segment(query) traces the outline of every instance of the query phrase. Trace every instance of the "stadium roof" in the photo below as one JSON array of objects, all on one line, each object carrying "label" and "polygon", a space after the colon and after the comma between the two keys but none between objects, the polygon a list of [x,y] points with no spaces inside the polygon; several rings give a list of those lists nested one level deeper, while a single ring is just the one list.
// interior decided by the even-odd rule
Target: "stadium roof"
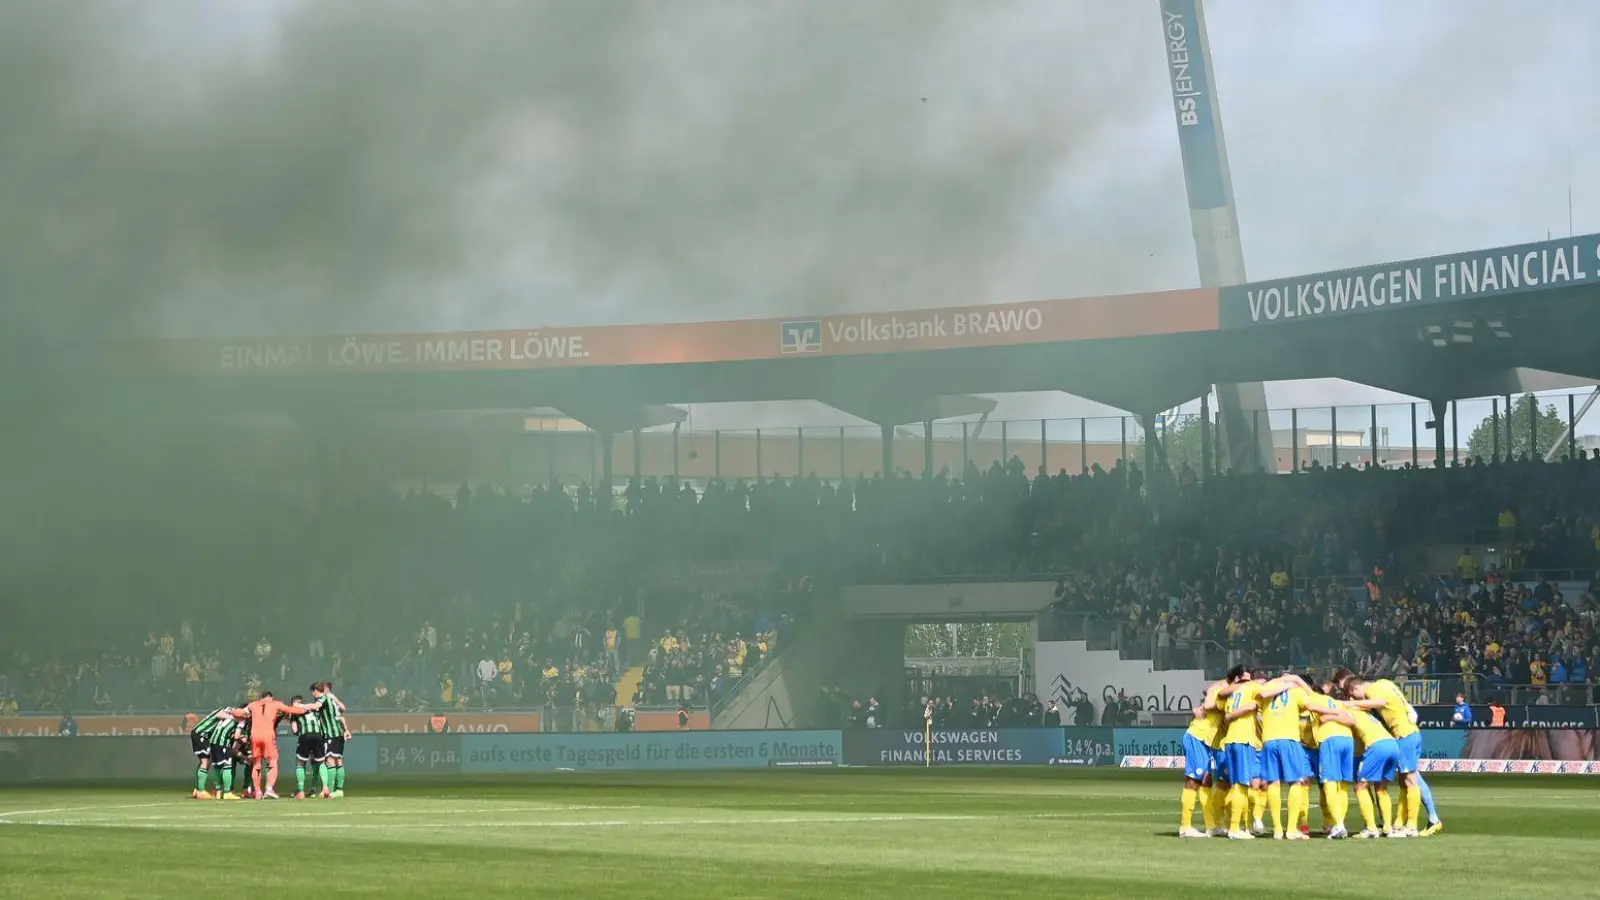
[{"label": "stadium roof", "polygon": [[923,310],[722,322],[430,334],[388,334],[237,340],[181,340],[118,345],[106,358],[124,401],[148,404],[158,398],[213,410],[554,408],[618,431],[645,420],[634,412],[656,406],[649,423],[662,422],[660,403],[817,399],[884,425],[986,410],[971,394],[1058,389],[1137,413],[1154,413],[1202,395],[1215,383],[1334,377],[1438,401],[1565,386],[1600,376],[1594,336],[1600,329],[1600,234],[1561,239],[1209,289]]}]

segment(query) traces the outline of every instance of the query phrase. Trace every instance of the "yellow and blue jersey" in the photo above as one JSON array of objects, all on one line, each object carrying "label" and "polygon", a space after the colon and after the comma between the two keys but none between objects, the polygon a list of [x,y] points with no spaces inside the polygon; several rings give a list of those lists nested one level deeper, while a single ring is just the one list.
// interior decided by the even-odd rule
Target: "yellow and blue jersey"
[{"label": "yellow and blue jersey", "polygon": [[[1263,745],[1256,715],[1245,715],[1226,723],[1222,741],[1224,745],[1245,744],[1258,750]],[[1254,682],[1240,685],[1227,699],[1227,710],[1231,714],[1257,701],[1258,687]]]},{"label": "yellow and blue jersey", "polygon": [[1264,744],[1276,740],[1286,740],[1299,742],[1301,715],[1306,706],[1306,693],[1302,688],[1292,687],[1264,701],[1260,712],[1261,726],[1260,738]]},{"label": "yellow and blue jersey", "polygon": [[1377,713],[1392,736],[1401,739],[1419,732],[1419,728],[1412,719],[1412,709],[1400,688],[1388,679],[1381,679],[1367,684],[1364,691],[1366,698],[1370,700],[1382,701],[1384,705]]},{"label": "yellow and blue jersey", "polygon": [[1308,709],[1312,712],[1310,728],[1316,748],[1314,768],[1318,778],[1326,783],[1348,783],[1355,779],[1355,742],[1352,727],[1339,722],[1323,722],[1316,710],[1339,711],[1343,709],[1342,705],[1332,697],[1313,693]]},{"label": "yellow and blue jersey", "polygon": [[1262,765],[1262,778],[1269,783],[1298,783],[1311,778],[1309,757],[1301,741],[1301,718],[1307,695],[1301,687],[1291,687],[1268,699],[1264,699],[1261,711]]},{"label": "yellow and blue jersey", "polygon": [[1193,719],[1188,727],[1186,734],[1197,738],[1200,742],[1209,747],[1217,746],[1223,724],[1224,714],[1217,697],[1219,685],[1214,684],[1207,688],[1204,704],[1209,706],[1202,718]]},{"label": "yellow and blue jersey", "polygon": [[1216,748],[1220,736],[1224,715],[1218,703],[1217,695],[1220,685],[1214,684],[1207,689],[1204,705],[1205,709],[1202,717],[1193,719],[1183,738],[1186,777],[1199,782],[1216,773]]},{"label": "yellow and blue jersey", "polygon": [[1397,741],[1397,771],[1402,775],[1418,772],[1423,749],[1421,732],[1415,721],[1415,712],[1397,685],[1386,678],[1367,684],[1365,692],[1368,699],[1380,700],[1385,704],[1380,713],[1384,722]]}]

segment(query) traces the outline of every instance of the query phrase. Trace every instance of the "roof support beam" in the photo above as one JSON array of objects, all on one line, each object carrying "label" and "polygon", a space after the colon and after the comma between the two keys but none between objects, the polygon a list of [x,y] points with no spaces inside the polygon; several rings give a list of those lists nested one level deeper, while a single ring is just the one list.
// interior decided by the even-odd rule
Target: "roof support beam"
[{"label": "roof support beam", "polygon": [[817,400],[841,411],[878,425],[891,427],[977,415],[986,417],[998,404],[992,399],[968,395],[927,395],[893,392],[875,392],[870,390],[846,397],[831,395],[818,396]]}]

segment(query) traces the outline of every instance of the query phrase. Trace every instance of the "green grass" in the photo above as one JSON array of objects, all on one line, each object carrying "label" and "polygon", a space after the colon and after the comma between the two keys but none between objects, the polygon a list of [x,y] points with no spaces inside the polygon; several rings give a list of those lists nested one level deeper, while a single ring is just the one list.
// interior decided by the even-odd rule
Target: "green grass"
[{"label": "green grass", "polygon": [[0,791],[0,898],[257,896],[259,884],[276,896],[568,897],[819,898],[1229,898],[1500,898],[1524,895],[1533,884],[1543,897],[1595,896],[1591,855],[1600,832],[1600,787],[1583,778],[1469,777],[1434,782],[1446,834],[1414,841],[1278,842],[1181,841],[1175,835],[1179,783],[1173,774],[1042,769],[565,775],[499,781],[354,783],[341,801],[202,803],[185,798],[183,785],[160,789]]}]

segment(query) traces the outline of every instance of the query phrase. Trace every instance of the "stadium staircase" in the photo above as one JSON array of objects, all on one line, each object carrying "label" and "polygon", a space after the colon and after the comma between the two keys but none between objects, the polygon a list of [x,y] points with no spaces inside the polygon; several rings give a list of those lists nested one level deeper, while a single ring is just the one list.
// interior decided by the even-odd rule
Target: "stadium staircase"
[{"label": "stadium staircase", "polygon": [[632,706],[634,696],[643,680],[646,668],[642,666],[634,666],[623,673],[616,684],[617,702],[619,706]]},{"label": "stadium staircase", "polygon": [[[840,609],[813,611],[804,626],[782,643],[780,651],[766,666],[713,709],[712,728],[723,729],[821,728],[830,715],[822,691],[826,685],[864,692],[898,689],[904,678],[905,622],[896,621],[867,621],[847,618]],[[886,703],[894,702],[892,694],[879,696]]]}]

